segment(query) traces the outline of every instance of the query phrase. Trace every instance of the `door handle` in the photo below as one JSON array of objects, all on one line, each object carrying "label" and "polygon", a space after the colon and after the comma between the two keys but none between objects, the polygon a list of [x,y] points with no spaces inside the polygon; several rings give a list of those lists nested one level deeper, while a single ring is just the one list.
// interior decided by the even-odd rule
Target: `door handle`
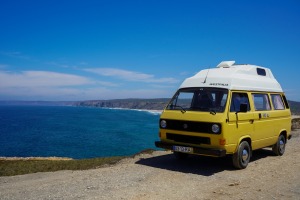
[{"label": "door handle", "polygon": [[250,119],[249,121],[252,125],[254,123],[254,119]]},{"label": "door handle", "polygon": [[264,114],[260,113],[259,114],[259,119],[264,118],[268,118],[269,116],[269,114],[267,113],[262,113]]}]

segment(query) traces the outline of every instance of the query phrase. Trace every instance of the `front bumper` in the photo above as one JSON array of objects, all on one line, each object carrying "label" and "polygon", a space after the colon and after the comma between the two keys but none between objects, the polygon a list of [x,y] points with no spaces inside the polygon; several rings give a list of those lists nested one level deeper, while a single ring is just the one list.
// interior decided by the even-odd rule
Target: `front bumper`
[{"label": "front bumper", "polygon": [[[182,146],[188,147],[192,147],[193,149],[193,154],[205,155],[217,157],[222,157],[226,156],[226,150],[222,149],[215,149],[201,148],[196,146],[190,145],[184,145]],[[176,144],[165,142],[159,141],[155,141],[155,145],[156,147],[171,150],[173,150],[173,146]],[[179,146],[181,146],[180,144]]]}]

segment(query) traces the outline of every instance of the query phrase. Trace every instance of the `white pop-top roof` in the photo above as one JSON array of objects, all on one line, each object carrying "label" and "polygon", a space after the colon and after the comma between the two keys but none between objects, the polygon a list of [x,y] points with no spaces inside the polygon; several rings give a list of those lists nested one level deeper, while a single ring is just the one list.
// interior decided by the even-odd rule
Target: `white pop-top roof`
[{"label": "white pop-top roof", "polygon": [[274,77],[270,69],[254,65],[248,65],[250,64],[242,65],[234,65],[235,61],[223,61],[215,68],[208,69],[202,70],[198,73],[192,77],[188,78],[181,84],[180,88],[197,87],[216,87],[236,90],[259,91],[282,92],[283,91],[280,85]]}]

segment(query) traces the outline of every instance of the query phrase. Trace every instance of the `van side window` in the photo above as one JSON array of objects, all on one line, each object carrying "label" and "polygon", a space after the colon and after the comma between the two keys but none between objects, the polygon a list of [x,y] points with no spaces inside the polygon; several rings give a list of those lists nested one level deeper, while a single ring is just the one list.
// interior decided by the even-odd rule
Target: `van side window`
[{"label": "van side window", "polygon": [[255,110],[271,110],[269,99],[267,94],[252,94],[253,99],[255,107]]},{"label": "van side window", "polygon": [[249,112],[250,108],[249,101],[247,93],[238,93],[234,92],[233,94],[232,92],[231,104],[230,108],[230,112],[236,112],[240,111],[240,105],[243,104],[247,104],[247,108],[249,109],[247,109]]},{"label": "van side window", "polygon": [[283,110],[284,108],[284,104],[280,95],[281,94],[271,94],[271,99],[275,110]]}]

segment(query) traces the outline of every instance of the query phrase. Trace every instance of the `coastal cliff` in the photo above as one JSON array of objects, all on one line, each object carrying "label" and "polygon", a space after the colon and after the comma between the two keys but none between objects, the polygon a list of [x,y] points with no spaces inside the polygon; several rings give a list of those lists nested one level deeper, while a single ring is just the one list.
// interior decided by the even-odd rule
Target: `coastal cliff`
[{"label": "coastal cliff", "polygon": [[164,98],[160,98],[158,99],[124,99],[104,100],[92,100],[76,102],[73,104],[76,106],[97,107],[106,108],[118,108],[137,109],[156,110],[163,110],[164,108],[167,104],[169,100],[169,99]]}]

